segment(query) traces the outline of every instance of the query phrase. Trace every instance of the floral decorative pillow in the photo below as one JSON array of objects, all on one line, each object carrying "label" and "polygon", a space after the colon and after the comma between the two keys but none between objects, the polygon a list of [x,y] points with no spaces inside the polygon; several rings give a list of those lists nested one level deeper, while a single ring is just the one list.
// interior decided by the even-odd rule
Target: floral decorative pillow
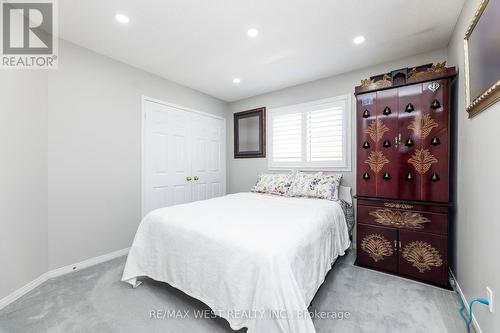
[{"label": "floral decorative pillow", "polygon": [[335,200],[335,201],[339,199],[339,191],[340,183],[342,178],[342,174],[330,174],[326,175],[323,175],[317,186],[318,196],[329,200]]},{"label": "floral decorative pillow", "polygon": [[317,184],[322,176],[322,171],[314,174],[309,174],[301,172],[296,173],[289,191],[289,196],[315,197],[316,195],[315,184]]},{"label": "floral decorative pillow", "polygon": [[338,200],[338,195],[340,183],[343,174],[336,174],[326,175],[321,172],[313,174],[309,174],[298,172],[295,176],[289,192],[289,196],[299,196],[325,199],[332,200]]},{"label": "floral decorative pillow", "polygon": [[274,194],[279,195],[288,195],[288,192],[293,180],[293,176],[291,173],[287,174],[268,174],[262,173],[254,186],[251,191],[253,192]]}]

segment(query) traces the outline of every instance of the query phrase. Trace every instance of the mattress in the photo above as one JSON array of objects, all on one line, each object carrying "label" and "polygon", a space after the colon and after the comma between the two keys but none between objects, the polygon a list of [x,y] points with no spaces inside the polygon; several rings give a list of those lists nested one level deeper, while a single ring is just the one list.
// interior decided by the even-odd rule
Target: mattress
[{"label": "mattress", "polygon": [[339,203],[327,200],[303,198],[291,198],[253,193],[238,193],[212,199],[158,209],[148,214],[141,222],[128,256],[122,279],[135,287],[139,285],[142,276],[165,282],[208,305],[216,315],[225,318],[233,329],[248,328],[248,332],[269,333],[277,332],[298,333],[313,333],[315,330],[307,308],[322,283],[336,258],[344,254],[350,243],[346,221]]}]

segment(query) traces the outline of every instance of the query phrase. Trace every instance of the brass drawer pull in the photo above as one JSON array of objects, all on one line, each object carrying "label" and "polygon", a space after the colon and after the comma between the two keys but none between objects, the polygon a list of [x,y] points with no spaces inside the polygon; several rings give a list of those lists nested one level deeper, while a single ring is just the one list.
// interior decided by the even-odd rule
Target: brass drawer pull
[{"label": "brass drawer pull", "polygon": [[389,208],[404,209],[413,209],[414,207],[413,205],[398,203],[384,203],[384,206]]}]

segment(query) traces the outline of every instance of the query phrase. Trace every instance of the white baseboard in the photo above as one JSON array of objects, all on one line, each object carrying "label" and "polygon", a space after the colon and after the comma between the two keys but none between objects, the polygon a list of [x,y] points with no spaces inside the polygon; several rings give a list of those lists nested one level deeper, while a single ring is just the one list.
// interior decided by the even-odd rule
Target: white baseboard
[{"label": "white baseboard", "polygon": [[16,290],[10,294],[0,300],[0,310],[11,303],[15,301],[19,298],[26,294],[40,285],[49,279],[49,277],[48,273],[44,273],[36,279],[30,282],[24,286]]},{"label": "white baseboard", "polygon": [[29,292],[48,280],[57,277],[102,263],[122,256],[127,254],[130,248],[126,248],[121,250],[115,251],[107,254],[92,258],[70,265],[49,271],[43,274],[36,279],[23,286],[0,300],[0,310]]},{"label": "white baseboard", "polygon": [[[458,292],[465,306],[465,310],[464,312],[468,315],[469,315],[469,311],[467,298],[465,296],[459,284],[452,271],[450,269],[450,273],[452,277],[455,282],[457,292]],[[482,331],[476,318],[473,314],[472,317],[472,325],[476,333],[482,333]]]},{"label": "white baseboard", "polygon": [[67,274],[76,271],[101,263],[114,259],[127,254],[130,248],[126,248],[121,250],[116,251],[96,257],[92,258],[73,264],[49,271],[48,274],[49,278],[53,278]]}]

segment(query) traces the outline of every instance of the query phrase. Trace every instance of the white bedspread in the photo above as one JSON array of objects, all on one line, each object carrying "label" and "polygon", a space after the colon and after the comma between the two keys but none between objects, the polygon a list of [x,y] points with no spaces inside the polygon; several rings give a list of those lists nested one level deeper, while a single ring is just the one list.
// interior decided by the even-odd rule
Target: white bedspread
[{"label": "white bedspread", "polygon": [[345,218],[338,203],[321,199],[290,198],[252,193],[239,193],[222,197],[159,209],[148,214],[141,222],[129,253],[122,279],[136,287],[140,276],[147,276],[155,280],[166,282],[191,296],[204,302],[218,315],[227,319],[233,329],[248,327],[248,333],[312,333],[316,331],[306,309],[323,281],[332,264],[339,255],[343,255],[350,244]]}]

